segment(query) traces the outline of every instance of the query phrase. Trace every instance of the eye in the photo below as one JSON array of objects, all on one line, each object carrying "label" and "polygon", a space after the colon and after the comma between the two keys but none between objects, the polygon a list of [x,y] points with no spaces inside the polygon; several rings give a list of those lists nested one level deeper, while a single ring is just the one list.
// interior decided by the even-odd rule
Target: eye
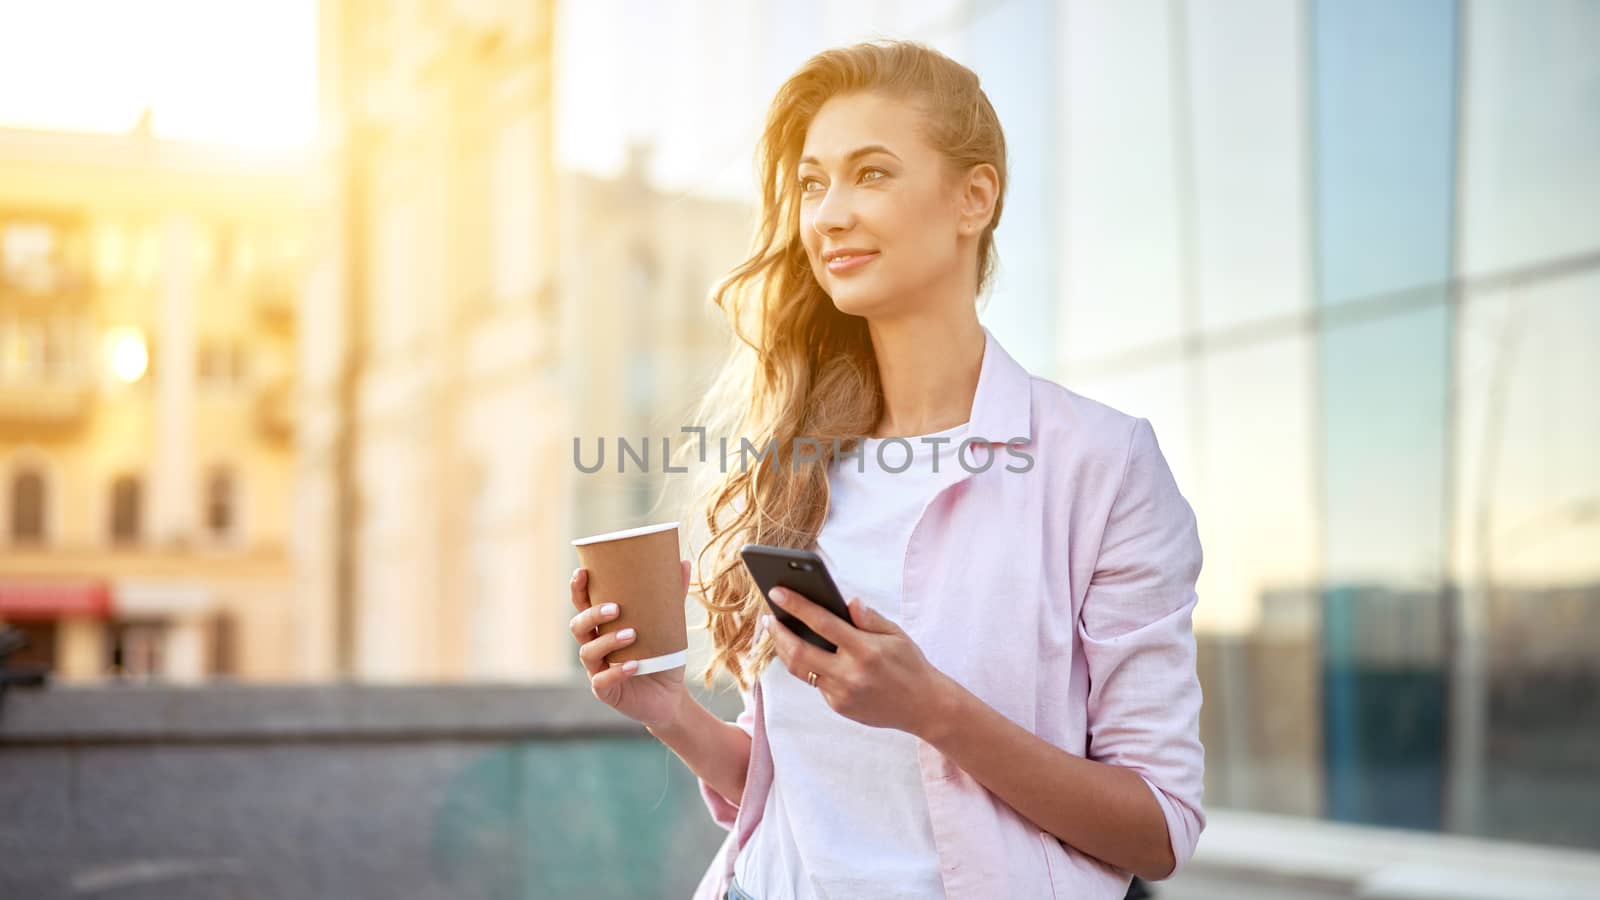
[{"label": "eye", "polygon": [[[867,168],[862,168],[860,181],[881,181],[891,175],[887,171],[870,164]],[[802,175],[798,181],[800,185],[800,194],[812,194],[815,190],[811,185],[815,180],[821,187],[822,179],[812,175]],[[878,178],[866,178],[871,175],[878,175]]]}]

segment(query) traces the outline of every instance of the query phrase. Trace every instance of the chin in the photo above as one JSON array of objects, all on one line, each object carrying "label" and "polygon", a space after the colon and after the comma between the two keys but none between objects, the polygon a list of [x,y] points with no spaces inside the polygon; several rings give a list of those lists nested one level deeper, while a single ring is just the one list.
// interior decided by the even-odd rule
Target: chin
[{"label": "chin", "polygon": [[865,317],[870,315],[875,311],[881,308],[881,298],[877,292],[864,292],[847,289],[831,297],[834,305],[840,312],[850,315]]},{"label": "chin", "polygon": [[879,308],[874,298],[870,298],[852,293],[845,293],[845,295],[835,296],[834,301],[834,308],[846,315],[859,315],[866,317]]}]

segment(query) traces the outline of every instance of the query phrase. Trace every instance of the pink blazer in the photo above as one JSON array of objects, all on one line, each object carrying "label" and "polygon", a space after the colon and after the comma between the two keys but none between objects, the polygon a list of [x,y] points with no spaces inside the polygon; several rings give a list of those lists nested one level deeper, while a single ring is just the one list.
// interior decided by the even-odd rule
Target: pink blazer
[{"label": "pink blazer", "polygon": [[[1073,754],[1131,768],[1142,777],[1163,810],[1178,869],[1190,859],[1206,820],[1202,809],[1203,751],[1197,731],[1201,703],[1192,620],[1202,556],[1193,511],[1179,490],[1147,420],[1131,417],[1025,371],[984,327],[986,342],[968,432],[991,443],[993,465],[965,475],[930,500],[912,532],[905,555],[901,625],[935,666],[1028,731]],[[1131,876],[1065,844],[1021,815],[924,741],[917,754],[948,900],[991,900],[998,897],[1122,899]],[[700,788],[714,821],[730,832],[694,893],[694,900],[723,900],[739,853],[759,822],[774,775],[757,681],[735,722],[753,736],[743,803],[737,806],[701,780]],[[972,445],[968,466],[981,469],[990,450]],[[841,823],[840,840],[849,840],[848,823]],[[1007,451],[1007,442],[1033,462]]]}]

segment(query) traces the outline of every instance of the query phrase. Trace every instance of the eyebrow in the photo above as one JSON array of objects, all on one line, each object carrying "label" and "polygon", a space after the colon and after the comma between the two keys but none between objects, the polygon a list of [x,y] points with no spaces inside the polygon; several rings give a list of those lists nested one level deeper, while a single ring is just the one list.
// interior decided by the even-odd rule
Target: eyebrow
[{"label": "eyebrow", "polygon": [[[900,158],[886,147],[878,144],[873,144],[860,147],[850,152],[845,159],[846,163],[874,153],[884,153],[900,161]],[[808,155],[800,159],[800,164],[807,164],[820,165],[819,159]]]}]

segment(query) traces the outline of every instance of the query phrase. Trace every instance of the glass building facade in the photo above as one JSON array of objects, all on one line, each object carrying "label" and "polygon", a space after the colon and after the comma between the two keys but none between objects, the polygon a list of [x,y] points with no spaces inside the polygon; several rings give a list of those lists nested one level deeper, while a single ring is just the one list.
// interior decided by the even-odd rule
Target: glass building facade
[{"label": "glass building facade", "polygon": [[1600,365],[1600,104],[1600,7],[1590,3],[1345,2],[1070,3],[1049,9],[1058,43],[1050,109],[1057,124],[1052,192],[1056,282],[1051,370],[1067,387],[1150,419],[1200,520],[1206,556],[1197,621],[1204,688],[1209,805],[1600,848],[1600,511],[1600,406],[1591,395]]}]

